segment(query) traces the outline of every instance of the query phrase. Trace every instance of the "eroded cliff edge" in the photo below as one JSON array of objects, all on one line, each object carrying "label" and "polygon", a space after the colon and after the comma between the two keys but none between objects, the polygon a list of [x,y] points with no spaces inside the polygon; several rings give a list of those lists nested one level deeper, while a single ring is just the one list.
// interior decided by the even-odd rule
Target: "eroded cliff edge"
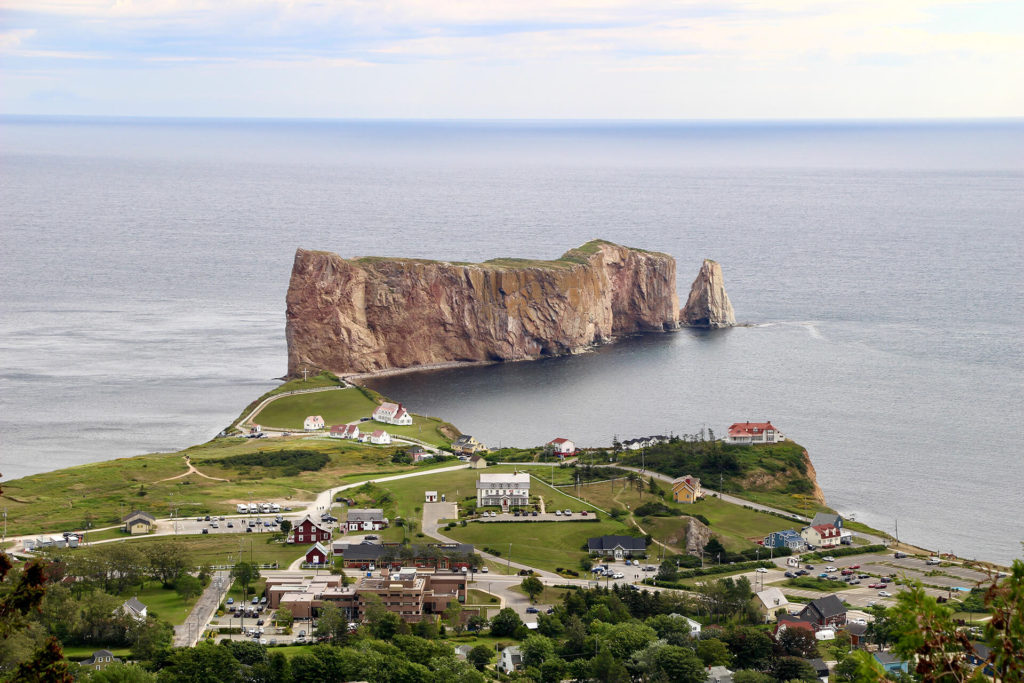
[{"label": "eroded cliff edge", "polygon": [[597,239],[571,251],[554,261],[497,259],[477,264],[382,258],[345,259],[334,253],[299,249],[296,253],[287,298],[286,330],[289,375],[296,375],[306,369],[348,374],[460,361],[518,360],[569,353],[627,334],[674,329],[679,322],[675,259],[666,254],[633,249]]}]

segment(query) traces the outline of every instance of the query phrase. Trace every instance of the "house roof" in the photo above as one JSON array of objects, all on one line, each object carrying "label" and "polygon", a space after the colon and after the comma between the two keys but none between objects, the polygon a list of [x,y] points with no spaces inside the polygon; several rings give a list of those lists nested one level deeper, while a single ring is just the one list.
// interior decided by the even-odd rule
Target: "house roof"
[{"label": "house roof", "polygon": [[779,588],[772,586],[756,593],[755,596],[764,606],[770,609],[785,607],[790,604],[788,600]]},{"label": "house roof", "polygon": [[351,522],[356,521],[384,521],[384,514],[382,509],[350,509],[348,510],[347,521]]},{"label": "house roof", "polygon": [[774,534],[780,536],[784,538],[793,538],[800,539],[800,535],[793,528],[774,532],[768,535],[770,536]]},{"label": "house roof", "polygon": [[479,453],[472,455],[470,458],[470,462],[474,463],[484,459]]},{"label": "house roof", "polygon": [[842,519],[841,516],[835,513],[817,512],[811,522],[811,526],[814,526],[826,524],[831,524],[835,526],[836,521]]},{"label": "house roof", "polygon": [[379,438],[385,435],[386,435],[386,431],[382,430],[376,430],[372,433],[372,437],[377,438]]},{"label": "house roof", "polygon": [[807,660],[819,675],[828,675],[828,667],[825,663],[823,659],[819,658],[815,658],[813,659]]},{"label": "house roof", "polygon": [[872,654],[882,664],[901,664],[907,661],[887,651],[879,651]]},{"label": "house roof", "polygon": [[311,421],[323,423],[324,421],[322,416],[318,415],[310,415],[305,418],[305,421]]},{"label": "house roof", "polygon": [[309,548],[308,548],[305,554],[308,555],[311,551],[317,550],[325,556],[329,554],[329,551],[321,543],[317,542]]},{"label": "house roof", "polygon": [[125,601],[122,606],[128,609],[137,614],[141,614],[142,612],[146,610],[146,606],[133,596],[133,597]]},{"label": "house roof", "polygon": [[475,442],[476,440],[470,435],[462,434],[452,445],[460,446],[467,445]]},{"label": "house roof", "polygon": [[588,538],[588,550],[593,551],[613,550],[616,547],[621,547],[625,550],[640,550],[642,551],[646,549],[646,542],[644,538],[622,535],[607,535],[605,536]]},{"label": "house roof", "polygon": [[690,489],[696,488],[700,482],[699,478],[694,477],[690,475],[676,478],[672,482],[673,490],[678,486],[684,486]]},{"label": "house roof", "polygon": [[127,522],[132,521],[136,519],[140,519],[148,521],[151,523],[155,522],[155,518],[152,514],[139,510],[135,510],[128,514],[122,521]]},{"label": "house roof", "polygon": [[818,525],[812,525],[812,528],[823,538],[838,537],[841,531],[831,524],[820,524]]},{"label": "house roof", "polygon": [[861,637],[865,635],[867,631],[867,625],[858,623],[847,623],[845,628],[848,633],[853,636]]},{"label": "house roof", "polygon": [[800,615],[793,615],[787,614],[778,617],[775,631],[776,633],[783,628],[797,628],[806,630],[812,632],[814,631],[814,625],[811,619]]},{"label": "house roof", "polygon": [[347,432],[349,428],[348,423],[343,425],[332,425],[330,429],[330,433],[333,434],[339,433],[343,434]]},{"label": "house roof", "polygon": [[549,442],[548,441],[549,445],[561,445],[569,442],[569,439],[559,437],[554,439]]},{"label": "house roof", "polygon": [[752,436],[759,435],[768,430],[778,431],[770,422],[757,423],[747,422],[731,424],[729,428],[729,436],[735,437],[738,436]]},{"label": "house roof", "polygon": [[312,519],[307,515],[303,520],[298,523],[294,525],[293,530],[297,529],[300,526],[306,522],[309,522],[313,526],[318,529],[322,531],[327,531],[327,529],[323,527]]},{"label": "house roof", "polygon": [[530,475],[527,473],[483,473],[479,475],[478,488],[482,485],[492,485],[498,483],[508,483],[514,485],[524,485],[528,488],[530,481]]},{"label": "house roof", "polygon": [[837,596],[833,595],[829,595],[824,597],[813,600],[802,610],[801,615],[809,610],[813,610],[822,616],[822,618],[828,618],[845,614],[847,610],[845,606]]}]

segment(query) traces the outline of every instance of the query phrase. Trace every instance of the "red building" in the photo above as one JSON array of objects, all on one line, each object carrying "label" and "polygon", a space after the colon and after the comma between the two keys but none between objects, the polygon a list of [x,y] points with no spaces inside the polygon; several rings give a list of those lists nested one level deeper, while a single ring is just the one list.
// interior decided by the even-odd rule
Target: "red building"
[{"label": "red building", "polygon": [[320,565],[326,565],[329,552],[324,546],[317,542],[305,552],[305,560],[307,564]]},{"label": "red building", "polygon": [[294,526],[292,533],[292,540],[296,543],[306,543],[329,542],[332,536],[330,530],[324,528],[318,525],[307,516],[303,521]]}]

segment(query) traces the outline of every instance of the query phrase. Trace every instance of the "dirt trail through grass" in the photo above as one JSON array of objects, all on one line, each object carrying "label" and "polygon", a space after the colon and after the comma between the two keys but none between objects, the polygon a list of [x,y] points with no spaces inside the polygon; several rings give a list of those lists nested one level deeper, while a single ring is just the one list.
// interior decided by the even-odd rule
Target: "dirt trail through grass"
[{"label": "dirt trail through grass", "polygon": [[214,477],[201,472],[192,464],[188,455],[183,456],[188,469],[185,473],[159,480],[153,483],[158,483],[183,478],[191,474],[195,474],[201,477],[212,480],[219,481],[228,482],[228,479]]}]

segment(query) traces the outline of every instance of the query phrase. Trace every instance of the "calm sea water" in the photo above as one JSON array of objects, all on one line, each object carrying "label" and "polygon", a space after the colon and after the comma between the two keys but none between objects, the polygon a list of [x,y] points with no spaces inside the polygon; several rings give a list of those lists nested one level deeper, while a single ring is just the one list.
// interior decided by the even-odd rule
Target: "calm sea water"
[{"label": "calm sea water", "polygon": [[563,435],[587,446],[650,433],[693,432],[706,425],[720,433],[731,421],[768,419],[808,448],[830,504],[858,518],[928,547],[1005,561],[1021,555],[1024,536],[1024,470],[1013,427],[1024,413],[1024,125],[1020,122],[924,124],[722,124],[452,123],[69,120],[3,118],[0,129],[0,470],[6,479],[91,461],[183,447],[210,438],[285,371],[284,298],[295,247],[321,248],[352,256],[371,254],[477,260],[503,255],[548,259],[595,236],[675,255],[682,298],[704,256],[720,261],[738,319],[752,326],[711,333],[689,331],[638,338],[569,358],[378,379],[373,385],[418,411],[445,417],[490,444],[531,445]]}]

